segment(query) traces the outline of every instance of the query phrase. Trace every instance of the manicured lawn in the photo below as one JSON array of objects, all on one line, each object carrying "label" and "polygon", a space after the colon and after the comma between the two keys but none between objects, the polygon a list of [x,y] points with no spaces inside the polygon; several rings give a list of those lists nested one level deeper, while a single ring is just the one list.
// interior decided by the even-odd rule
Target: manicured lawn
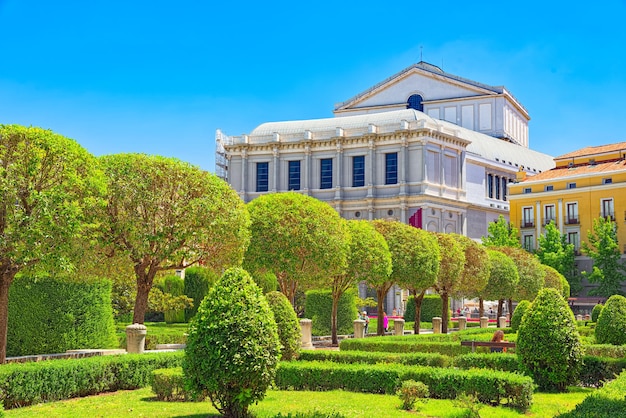
[{"label": "manicured lawn", "polygon": [[[252,408],[258,418],[270,418],[279,413],[320,411],[325,412],[338,412],[347,417],[453,417],[462,410],[450,400],[429,400],[418,413],[399,410],[400,401],[396,396],[364,394],[340,391],[322,392],[269,391],[265,399]],[[110,417],[152,417],[156,418],[175,417],[194,418],[219,416],[208,401],[199,403],[161,402],[155,400],[149,387],[139,390],[118,392],[46,404],[6,411],[6,418],[31,417],[53,418],[60,417],[85,418]],[[481,407],[480,412],[482,418],[511,417],[553,417],[559,413],[571,410],[593,390],[589,389],[572,388],[568,394],[535,394],[533,407],[529,413],[523,414],[504,407]]]}]

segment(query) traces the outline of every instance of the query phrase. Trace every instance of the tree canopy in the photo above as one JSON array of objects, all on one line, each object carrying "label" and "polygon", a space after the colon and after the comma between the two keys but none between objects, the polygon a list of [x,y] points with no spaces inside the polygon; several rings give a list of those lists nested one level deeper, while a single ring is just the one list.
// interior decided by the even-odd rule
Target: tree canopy
[{"label": "tree canopy", "polygon": [[18,272],[31,268],[72,270],[70,254],[74,240],[86,235],[90,227],[89,217],[93,212],[93,208],[100,204],[105,183],[93,157],[75,141],[44,129],[14,125],[0,125],[0,364],[4,361],[6,350],[8,293],[12,282]]},{"label": "tree canopy", "polygon": [[482,237],[482,242],[485,246],[492,247],[500,247],[504,246],[513,247],[521,247],[519,239],[519,233],[518,229],[512,226],[501,214],[496,222],[490,222],[488,226],[488,237]]},{"label": "tree canopy", "polygon": [[555,269],[567,279],[574,293],[580,292],[580,281],[578,272],[575,265],[575,258],[574,245],[567,242],[567,238],[565,234],[561,234],[553,221],[545,226],[545,233],[540,235],[538,239],[539,246],[535,253],[542,264],[549,266]]},{"label": "tree canopy", "polygon": [[218,272],[228,267],[240,265],[249,240],[249,219],[245,206],[236,193],[223,181],[214,175],[177,159],[139,154],[118,154],[100,157],[100,164],[105,173],[108,187],[106,208],[102,213],[103,238],[113,251],[125,254],[132,264],[137,284],[137,292],[132,322],[143,323],[150,289],[157,271],[185,268],[202,261],[207,266]]},{"label": "tree canopy", "polygon": [[485,300],[502,300],[510,298],[514,296],[519,277],[516,265],[510,257],[503,253],[492,249],[487,249],[491,265],[489,278],[487,286],[481,291],[479,296]]},{"label": "tree canopy", "polygon": [[592,273],[584,272],[582,273],[592,283],[599,283],[598,287],[590,291],[591,295],[609,297],[615,294],[623,294],[621,286],[625,278],[626,268],[620,261],[621,256],[617,236],[617,225],[608,218],[598,218],[593,220],[593,231],[588,231],[588,242],[583,242],[582,245],[583,252],[592,259],[594,263]]},{"label": "tree canopy", "polygon": [[449,296],[458,290],[459,282],[465,263],[465,257],[463,248],[457,239],[448,234],[436,234],[440,248],[440,252],[445,255],[441,258],[439,271],[434,286],[435,289],[442,299],[442,333],[446,334],[449,314]]},{"label": "tree canopy", "polygon": [[489,274],[491,266],[486,248],[482,245],[467,237],[459,234],[449,234],[452,238],[456,239],[463,249],[465,257],[465,261],[463,269],[459,277],[455,292],[455,296],[466,297],[477,297],[487,284],[489,279]]},{"label": "tree canopy", "polygon": [[536,257],[525,250],[521,248],[505,247],[498,247],[497,250],[502,252],[508,256],[515,263],[519,277],[513,296],[511,298],[519,301],[524,300],[534,300],[538,293],[544,286],[545,271]]},{"label": "tree canopy", "polygon": [[294,304],[296,291],[300,287],[304,290],[327,283],[328,278],[343,274],[347,264],[347,255],[349,244],[349,234],[345,222],[331,206],[317,199],[294,192],[261,195],[247,204],[251,219],[251,241],[245,256],[244,265],[246,269],[254,274],[269,271],[276,275],[282,293]]}]

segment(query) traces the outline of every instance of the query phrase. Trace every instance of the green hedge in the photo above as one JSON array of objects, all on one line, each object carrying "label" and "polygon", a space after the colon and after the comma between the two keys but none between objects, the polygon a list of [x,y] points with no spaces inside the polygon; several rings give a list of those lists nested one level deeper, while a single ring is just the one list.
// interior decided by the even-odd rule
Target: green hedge
[{"label": "green hedge", "polygon": [[617,358],[621,358],[626,357],[626,345],[617,346],[609,344],[593,344],[591,345],[584,345],[583,347],[586,355],[601,357]]},{"label": "green hedge", "polygon": [[26,363],[13,363],[0,366],[0,400],[6,408],[22,407],[36,403],[60,400],[112,391],[141,388],[149,385],[152,371],[156,369],[177,367],[182,364],[184,352],[168,352],[170,353],[134,354],[115,356],[91,357],[82,359],[60,360]]},{"label": "green hedge", "polygon": [[577,418],[626,417],[626,399],[624,395],[626,392],[626,372],[623,372],[616,380],[608,383],[602,388],[588,396],[582,403],[578,404],[573,411],[559,415],[560,418]]},{"label": "green hedge", "polygon": [[[145,350],[155,350],[157,344],[186,344],[187,340],[188,324],[167,324],[163,322],[147,322],[143,324],[147,327],[147,333],[145,339]],[[125,349],[126,347],[126,338],[125,327],[130,323],[118,323],[116,326],[118,342],[117,347]]]},{"label": "green hedge", "polygon": [[16,277],[9,292],[7,350],[7,356],[17,356],[39,354],[61,353],[71,349],[98,348],[111,348],[117,346],[111,301],[111,282],[107,280],[96,280],[88,282],[80,282],[46,278]]},{"label": "green hedge", "polygon": [[[425,295],[421,307],[421,311],[420,322],[432,322],[433,317],[442,317],[442,301],[440,295]],[[413,322],[415,319],[415,310],[414,297],[410,295],[406,303],[406,308],[404,314],[404,320]]]},{"label": "green hedge", "polygon": [[189,308],[185,309],[185,320],[188,322],[194,317],[200,304],[210,289],[217,280],[219,276],[211,270],[204,267],[196,266],[185,269],[184,290],[184,294],[193,300],[193,306]]},{"label": "green hedge", "polygon": [[339,389],[358,392],[394,394],[404,380],[414,380],[428,385],[432,398],[455,399],[457,395],[464,392],[475,395],[480,402],[497,404],[504,403],[510,407],[518,408],[524,411],[532,406],[533,382],[529,377],[511,373],[489,370],[460,370],[449,368],[438,368],[422,366],[410,366],[395,364],[345,364],[297,361],[297,362],[280,362],[275,381],[278,389],[310,390],[319,391]]},{"label": "green hedge", "polygon": [[326,361],[349,364],[360,363],[370,364],[383,363],[398,363],[408,365],[416,365],[438,367],[449,367],[452,363],[451,358],[438,353],[392,353],[376,352],[354,351],[337,351],[315,350],[303,350],[300,356],[300,360],[309,361]]},{"label": "green hedge", "polygon": [[453,366],[462,369],[480,368],[481,369],[490,369],[511,372],[520,372],[520,365],[517,357],[515,354],[505,353],[470,353],[462,355],[453,358]]},{"label": "green hedge", "polygon": [[438,342],[410,340],[402,341],[394,341],[390,339],[380,338],[364,338],[362,339],[345,339],[340,342],[340,350],[345,351],[391,352],[392,353],[413,353],[417,352],[428,353],[437,353],[448,356],[455,356],[471,352],[471,347],[461,346],[459,342]]},{"label": "green hedge", "polygon": [[[305,308],[304,317],[312,320],[312,335],[316,336],[331,335],[331,321],[332,299],[330,290],[311,290],[306,293]],[[354,329],[353,321],[357,319],[358,313],[356,306],[355,292],[349,291],[343,294],[339,300],[337,312],[337,322],[338,334],[352,334]]]},{"label": "green hedge", "polygon": [[[159,285],[160,290],[173,296],[180,296],[184,295],[184,280],[180,277],[176,275],[167,275]],[[183,308],[179,310],[168,310],[164,311],[164,321],[169,324],[172,323],[185,323],[185,312]]]}]

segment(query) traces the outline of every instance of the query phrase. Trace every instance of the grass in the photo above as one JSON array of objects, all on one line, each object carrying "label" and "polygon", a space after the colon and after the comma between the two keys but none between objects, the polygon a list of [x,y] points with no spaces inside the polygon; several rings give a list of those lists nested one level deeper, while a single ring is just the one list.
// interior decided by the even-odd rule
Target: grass
[{"label": "grass", "polygon": [[[337,412],[351,418],[364,417],[444,417],[451,418],[457,415],[463,410],[452,401],[446,400],[430,400],[422,406],[419,412],[407,412],[399,409],[401,402],[398,397],[390,395],[375,395],[340,391],[320,392],[268,391],[266,399],[251,408],[258,418],[270,418],[279,413],[287,413],[319,411],[328,413]],[[6,418],[32,417],[59,418],[64,417],[81,418],[152,417],[157,418],[174,417],[185,418],[218,417],[219,415],[208,401],[199,403],[171,402],[156,401],[149,387],[133,391],[123,391],[33,406],[6,411]],[[551,394],[535,393],[533,408],[525,414],[507,408],[484,406],[479,410],[482,418],[545,417],[552,417],[575,408],[588,394],[593,393],[592,389],[571,388],[568,394]]]}]

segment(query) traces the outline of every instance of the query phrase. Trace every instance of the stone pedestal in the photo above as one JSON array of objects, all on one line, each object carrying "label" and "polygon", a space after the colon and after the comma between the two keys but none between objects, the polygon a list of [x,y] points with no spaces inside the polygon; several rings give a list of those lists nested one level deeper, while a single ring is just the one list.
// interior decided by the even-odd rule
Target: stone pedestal
[{"label": "stone pedestal", "polygon": [[584,315],[584,320],[587,321],[589,321],[591,319],[591,315],[587,314]]},{"label": "stone pedestal", "polygon": [[482,317],[480,317],[480,327],[483,328],[487,328],[489,323],[489,318],[484,316]]},{"label": "stone pedestal", "polygon": [[125,328],[126,336],[126,351],[129,353],[143,353],[145,348],[145,339],[147,332],[147,328],[142,324],[134,323],[136,324],[129,325]]},{"label": "stone pedestal", "polygon": [[364,338],[365,334],[364,335],[365,327],[365,321],[363,320],[358,320],[358,319],[353,321],[354,333],[354,338]]},{"label": "stone pedestal", "polygon": [[394,335],[401,336],[405,335],[404,334],[404,327],[405,323],[404,319],[394,319]]},{"label": "stone pedestal", "polygon": [[576,315],[576,319],[577,321],[581,321],[583,320],[583,316],[581,314],[577,314],[579,315]]},{"label": "stone pedestal", "polygon": [[433,317],[432,320],[433,332],[434,334],[438,334],[441,333],[442,329],[442,318],[440,317]]},{"label": "stone pedestal", "polygon": [[459,331],[462,331],[466,329],[467,319],[464,317],[459,317],[458,320],[458,327]]},{"label": "stone pedestal", "polygon": [[507,317],[503,316],[502,316],[498,318],[498,327],[501,328],[505,328],[507,325]]},{"label": "stone pedestal", "polygon": [[302,344],[301,348],[306,349],[313,349],[312,340],[312,319],[300,319],[300,323],[302,334]]}]

